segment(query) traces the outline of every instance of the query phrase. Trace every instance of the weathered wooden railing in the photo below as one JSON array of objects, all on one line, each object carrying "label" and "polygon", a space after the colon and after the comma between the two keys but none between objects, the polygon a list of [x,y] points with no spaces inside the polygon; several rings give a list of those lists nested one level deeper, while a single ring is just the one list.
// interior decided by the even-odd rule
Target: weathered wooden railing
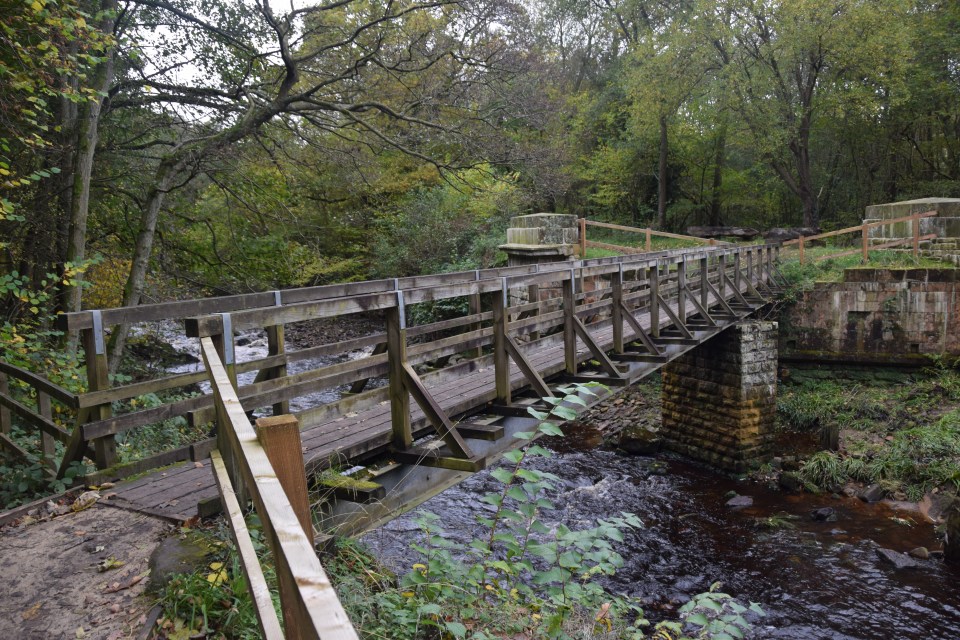
[{"label": "weathered wooden railing", "polygon": [[[842,257],[861,253],[863,263],[869,261],[869,251],[887,249],[912,244],[913,256],[918,257],[920,242],[938,237],[936,234],[921,235],[919,221],[924,218],[933,217],[939,215],[935,210],[887,220],[882,220],[815,235],[805,236],[784,242],[782,246],[786,248],[797,246],[799,262],[803,265],[807,259],[806,252],[812,242],[854,234],[860,234],[860,248],[840,251],[818,256],[813,260]],[[911,237],[902,238],[878,244],[871,244],[869,234],[871,229],[907,222],[911,223]]]},{"label": "weathered wooden railing", "polygon": [[[357,636],[314,550],[314,537],[307,496],[299,434],[295,419],[281,424],[267,425],[259,421],[256,432],[241,407],[228,367],[224,363],[224,344],[204,337],[201,341],[202,356],[210,378],[218,419],[217,449],[211,453],[212,465],[221,498],[242,563],[263,636],[269,640],[285,638],[335,640],[356,640]],[[274,560],[284,620],[282,632],[265,578],[247,529],[242,506],[248,497],[253,500]],[[282,435],[271,435],[278,427]]]},{"label": "weathered wooden railing", "polygon": [[[660,231],[649,228],[639,228],[590,220],[585,218],[578,219],[579,226],[580,246],[580,255],[585,256],[588,247],[592,247],[620,252],[626,254],[632,254],[638,251],[652,252],[654,238],[664,238],[689,242],[695,246],[699,245],[710,246],[726,246],[732,243],[721,242],[711,238],[703,238]],[[589,240],[587,233],[587,227],[593,227],[626,233],[641,234],[645,237],[642,249],[635,246],[627,246]]]},{"label": "weathered wooden railing", "polygon": [[[658,320],[650,326],[655,333],[668,313],[668,300],[707,300],[689,287],[716,288],[718,299],[727,300],[747,282],[752,288],[772,279],[774,245],[680,250],[571,262],[403,278],[67,314],[61,318],[61,329],[82,333],[90,390],[75,395],[32,374],[5,364],[0,370],[0,384],[16,380],[22,400],[26,386],[36,389],[34,406],[28,406],[0,387],[0,425],[7,436],[13,416],[20,425],[46,435],[46,452],[53,451],[52,439],[66,444],[58,467],[61,476],[70,463],[88,456],[107,475],[118,477],[183,460],[205,458],[214,446],[212,438],[118,467],[113,436],[180,415],[201,424],[216,418],[213,396],[208,393],[114,416],[113,407],[144,394],[182,389],[206,380],[206,372],[162,375],[152,380],[112,387],[108,384],[104,329],[114,325],[194,318],[190,332],[211,337],[219,333],[231,337],[236,330],[257,329],[267,332],[268,355],[240,362],[233,355],[233,340],[224,338],[226,366],[237,374],[257,372],[254,381],[239,388],[239,398],[246,411],[268,408],[276,414],[288,414],[291,401],[301,402],[297,414],[303,428],[400,396],[403,388],[418,398],[421,383],[449,379],[493,361],[519,360],[514,345],[497,338],[504,316],[518,339],[530,344],[542,339],[583,340],[584,331],[573,318],[585,325],[598,318],[615,316],[615,331],[622,335],[625,305],[633,311],[646,310]],[[292,350],[286,348],[283,329],[290,323],[369,312],[383,313],[385,330],[367,336]],[[442,300],[459,302],[463,310],[454,317],[415,326],[413,311]],[[57,425],[48,414],[51,399],[74,423],[72,434]],[[349,385],[352,392],[337,391],[338,400],[320,402],[303,399],[305,395]],[[349,359],[320,366],[309,364],[310,359],[352,354]],[[367,380],[390,375],[390,388],[368,388]],[[508,310],[499,309],[506,289]],[[503,398],[507,395],[502,379],[498,387]],[[444,362],[459,353],[460,362]],[[438,370],[422,371],[431,362]],[[426,414],[435,413],[426,401]],[[688,305],[679,305],[682,316]]]}]

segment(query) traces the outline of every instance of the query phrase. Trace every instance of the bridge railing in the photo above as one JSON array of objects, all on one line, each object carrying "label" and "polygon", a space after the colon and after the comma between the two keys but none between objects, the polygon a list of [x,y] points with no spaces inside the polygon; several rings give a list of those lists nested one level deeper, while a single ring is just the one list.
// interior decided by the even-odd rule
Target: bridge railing
[{"label": "bridge railing", "polygon": [[[223,359],[223,343],[218,346],[212,338],[202,338],[201,343],[202,356],[209,375],[218,416],[218,448],[211,453],[212,465],[221,497],[244,570],[263,636],[269,640],[285,638],[335,640],[354,640],[358,638],[315,551],[305,481],[295,491],[296,483],[286,482],[272,463],[284,455],[289,478],[302,478],[302,456],[299,435],[295,421],[291,424],[295,437],[272,456],[242,410],[233,382]],[[242,506],[248,497],[253,501],[274,560],[284,620],[285,633],[281,629],[266,581],[246,526]]]},{"label": "bridge railing", "polygon": [[[921,241],[930,240],[936,238],[938,234],[931,234],[921,235],[920,224],[921,219],[938,216],[938,211],[929,211],[887,220],[882,220],[815,235],[807,236],[802,236],[796,239],[787,241],[781,245],[785,248],[796,247],[800,263],[804,264],[808,260],[807,251],[814,242],[831,238],[838,238],[843,236],[860,237],[860,247],[850,250],[845,250],[819,255],[813,259],[814,261],[860,254],[863,262],[869,262],[869,250],[879,250],[911,245],[914,257],[919,256],[919,249]],[[872,229],[909,222],[912,236],[871,245],[870,233]]]},{"label": "bridge railing", "polygon": [[[382,381],[391,372],[389,323],[367,335],[291,349],[285,346],[287,325],[320,317],[335,318],[356,313],[394,314],[402,297],[407,364],[418,369],[422,379],[433,382],[456,376],[491,358],[495,340],[493,296],[507,285],[511,299],[510,318],[525,341],[534,341],[564,331],[563,274],[574,273],[576,314],[587,322],[617,313],[611,278],[622,270],[628,274],[624,297],[637,305],[650,305],[651,270],[656,271],[661,295],[677,295],[679,278],[695,279],[703,256],[709,261],[708,277],[716,287],[724,284],[717,271],[721,264],[731,282],[770,264],[774,245],[677,250],[570,262],[392,279],[66,314],[60,320],[61,329],[81,332],[90,390],[74,395],[44,381],[41,376],[6,365],[0,371],[0,385],[7,379],[40,399],[29,408],[0,386],[0,423],[8,427],[12,418],[66,445],[58,469],[62,476],[71,462],[90,457],[101,470],[88,481],[124,476],[180,461],[204,459],[216,445],[212,437],[120,466],[116,465],[114,436],[180,416],[198,426],[214,420],[216,414],[212,395],[187,394],[148,408],[130,408],[130,401],[146,394],[187,390],[206,379],[206,371],[170,375],[161,373],[146,381],[112,387],[107,374],[106,333],[110,325],[200,318],[190,326],[232,333],[242,329],[258,330],[266,335],[267,355],[239,361],[231,350],[227,366],[245,381],[238,390],[245,411],[266,408],[277,414],[287,414],[293,401],[303,428],[388,400],[391,392]],[[43,415],[49,397],[61,410],[59,421]],[[444,305],[450,315],[436,318],[436,309]]]}]

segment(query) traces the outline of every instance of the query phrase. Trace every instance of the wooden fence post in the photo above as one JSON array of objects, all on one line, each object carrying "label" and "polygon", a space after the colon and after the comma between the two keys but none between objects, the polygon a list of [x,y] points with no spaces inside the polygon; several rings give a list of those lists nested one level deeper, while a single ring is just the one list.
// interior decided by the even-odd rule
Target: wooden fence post
[{"label": "wooden fence post", "polygon": [[[239,453],[235,449],[234,438],[230,437],[230,420],[220,401],[215,403],[217,448],[221,454],[226,468],[233,484],[239,504],[246,507],[250,494],[241,480],[242,476],[241,464],[238,459]],[[236,392],[237,386],[232,320],[229,313],[219,313],[221,322],[220,333],[209,336],[212,342],[233,388]],[[210,371],[210,366],[208,362],[206,370]]]},{"label": "wooden fence post", "polygon": [[645,251],[650,252],[652,247],[651,234],[651,229],[646,227],[645,232]]},{"label": "wooden fence post", "polygon": [[913,232],[913,256],[918,259],[919,256],[920,230],[920,221],[921,219],[919,214],[915,214],[912,219],[911,223]]},{"label": "wooden fence post", "polygon": [[718,284],[718,288],[721,298],[725,299],[726,295],[726,255],[725,253],[718,256],[718,271],[719,277]]},{"label": "wooden fence post", "polygon": [[586,259],[587,240],[586,239],[586,218],[584,217],[578,220],[579,225],[579,229],[580,259]]},{"label": "wooden fence post", "polygon": [[576,336],[574,322],[576,307],[576,277],[575,270],[571,267],[569,279],[562,281],[562,292],[563,300],[562,305],[564,322],[563,329],[565,372],[570,375],[576,375],[577,367]]},{"label": "wooden fence post", "polygon": [[[93,327],[81,331],[81,339],[85,354],[86,368],[89,391],[101,391],[109,388],[108,362],[101,318],[99,311],[93,311]],[[95,462],[98,469],[105,469],[115,464],[117,457],[115,437],[111,435],[95,439],[94,446]],[[112,414],[111,404],[107,403],[90,408],[89,414],[89,421],[96,421],[109,418]]]},{"label": "wooden fence post", "polygon": [[734,289],[738,292],[740,292],[742,283],[741,282],[742,273],[741,270],[742,267],[741,262],[741,256],[740,252],[734,253],[734,272],[733,283]]},{"label": "wooden fence post", "polygon": [[614,350],[619,354],[623,354],[625,350],[623,335],[623,266],[622,262],[618,264],[619,270],[610,274],[612,291],[612,301],[611,314],[613,333]]},{"label": "wooden fence post", "polygon": [[799,260],[801,265],[803,265],[805,261],[804,240],[804,236],[801,234],[799,238],[799,244],[798,242],[799,250]]},{"label": "wooden fence post", "polygon": [[[304,462],[298,421],[294,416],[284,415],[258,419],[256,423],[257,438],[262,446],[278,480],[288,499],[309,541],[313,542],[314,536],[308,497]],[[276,572],[279,588],[285,635],[288,640],[297,640],[317,637],[309,620],[304,618],[297,600],[298,585],[292,578],[289,568],[279,568]],[[282,554],[275,553],[274,557],[281,563],[287,563]]]},{"label": "wooden fence post", "polygon": [[507,284],[507,278],[503,277],[501,281],[501,290],[492,292],[493,330],[493,346],[495,386],[497,401],[504,404],[509,404],[512,398],[510,381],[509,360],[506,343],[506,339],[509,319],[507,314],[509,290]]},{"label": "wooden fence post", "polygon": [[865,222],[861,227],[862,231],[862,253],[861,260],[863,264],[869,263],[869,230],[868,226]]},{"label": "wooden fence post", "polygon": [[410,421],[410,397],[405,383],[403,366],[407,361],[406,350],[406,327],[405,310],[402,291],[397,290],[397,305],[386,309],[385,312],[389,374],[389,394],[391,406],[391,418],[394,447],[400,450],[410,449],[413,439]]},{"label": "wooden fence post", "polygon": [[310,510],[300,432],[297,417],[290,415],[282,415],[260,418],[255,421],[257,437],[263,448],[309,540],[314,540],[314,535]]}]

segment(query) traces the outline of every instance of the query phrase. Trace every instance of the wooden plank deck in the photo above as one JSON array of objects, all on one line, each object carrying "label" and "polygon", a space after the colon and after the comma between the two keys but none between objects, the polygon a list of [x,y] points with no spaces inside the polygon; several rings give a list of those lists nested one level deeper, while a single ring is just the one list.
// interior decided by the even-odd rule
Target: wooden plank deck
[{"label": "wooden plank deck", "polygon": [[[183,521],[198,515],[198,504],[215,499],[218,495],[208,458],[201,462],[186,462],[150,473],[135,480],[119,483],[114,490],[116,495],[108,502],[115,506],[179,521]],[[326,466],[331,459],[344,463],[388,450],[392,437],[390,403],[386,400],[370,408],[343,416],[337,416],[302,432],[304,455],[308,470]],[[489,365],[477,367],[454,380],[424,381],[428,389],[448,415],[455,416],[481,408],[496,398],[492,360]],[[561,333],[521,346],[533,366],[545,379],[564,370],[564,350]],[[608,319],[590,326],[592,337],[606,352],[613,347],[613,327]],[[428,433],[432,430],[416,403],[411,404],[411,423],[418,433]],[[519,389],[526,386],[526,380],[517,366],[511,362],[510,375],[512,388]],[[593,357],[590,352],[578,339],[577,362],[585,362]],[[635,316],[642,327],[649,331],[650,321],[647,311],[638,311]],[[692,316],[697,312],[691,303],[687,303],[687,313]],[[625,328],[625,338],[635,335],[631,329]],[[672,358],[693,347],[674,351]],[[644,375],[654,370],[656,366],[649,366]],[[670,326],[665,319],[661,326]],[[676,311],[675,302],[669,305]]]}]

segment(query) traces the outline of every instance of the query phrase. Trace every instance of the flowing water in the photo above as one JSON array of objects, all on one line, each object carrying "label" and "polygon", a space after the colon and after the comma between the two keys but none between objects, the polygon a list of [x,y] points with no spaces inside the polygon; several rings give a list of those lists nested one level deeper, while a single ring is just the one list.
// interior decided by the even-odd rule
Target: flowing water
[{"label": "flowing water", "polygon": [[[918,514],[895,512],[885,505],[868,505],[856,499],[784,494],[753,483],[738,482],[681,460],[624,456],[597,448],[578,449],[567,444],[552,458],[535,460],[531,466],[560,475],[564,484],[552,498],[558,509],[542,514],[547,524],[562,522],[573,528],[592,526],[596,519],[623,511],[637,513],[646,527],[629,533],[619,550],[627,564],[608,584],[612,590],[642,598],[649,618],[660,618],[719,580],[725,591],[744,601],[759,602],[769,615],[756,623],[755,638],[800,639],[960,639],[960,571],[937,560],[925,561],[923,568],[896,570],[880,561],[875,549],[883,547],[905,552],[919,546],[939,548],[931,525],[922,523]],[[425,503],[422,507],[367,535],[365,541],[381,558],[402,572],[417,560],[408,545],[419,537],[415,513],[425,510],[438,514],[450,537],[465,543],[481,531],[475,521],[477,515],[493,509],[477,498],[500,487],[487,473],[480,473]],[[792,528],[764,529],[756,521],[784,512],[798,516]],[[736,511],[726,507],[725,493],[732,490],[754,497],[754,506]],[[834,508],[838,516],[837,522],[814,522],[809,512],[824,505]],[[914,527],[896,523],[893,517],[917,521]]]}]

